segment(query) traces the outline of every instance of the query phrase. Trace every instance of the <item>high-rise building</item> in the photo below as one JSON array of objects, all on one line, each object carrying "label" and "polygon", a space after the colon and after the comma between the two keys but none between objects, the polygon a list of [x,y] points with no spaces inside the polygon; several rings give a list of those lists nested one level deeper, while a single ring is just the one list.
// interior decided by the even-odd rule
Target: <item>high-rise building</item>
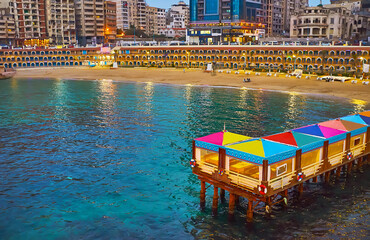
[{"label": "high-rise building", "polygon": [[77,37],[78,43],[83,46],[87,44],[98,44],[104,42],[104,0],[75,0],[76,23]]},{"label": "high-rise building", "polygon": [[167,13],[167,20],[166,18],[167,27],[172,28],[186,28],[189,24],[189,16],[190,18],[189,11],[189,7],[185,2],[181,1],[177,4],[173,4]]},{"label": "high-rise building", "polygon": [[159,35],[159,30],[165,28],[166,26],[166,11],[165,9],[147,6],[146,9],[146,34],[151,36],[152,35]]},{"label": "high-rise building", "polygon": [[129,27],[131,26],[135,26],[135,27],[144,31],[145,31],[146,19],[146,4],[145,0],[127,0],[128,5],[127,7],[128,17],[128,21]]},{"label": "high-rise building", "polygon": [[104,6],[104,32],[105,42],[108,43],[114,43],[116,38],[117,31],[116,12],[116,2],[110,1],[105,1]]},{"label": "high-rise building", "polygon": [[127,0],[113,0],[111,1],[116,2],[116,13],[117,25],[117,29],[121,29],[121,30],[130,28],[129,27],[128,16],[128,5]]},{"label": "high-rise building", "polygon": [[50,42],[47,36],[45,7],[45,0],[13,0],[13,6],[12,11],[14,15],[16,27],[16,38],[17,44],[22,45],[46,45]]},{"label": "high-rise building", "polygon": [[75,10],[74,5],[74,0],[46,0],[46,18],[47,22],[46,23],[48,36],[50,39],[51,43],[60,45],[76,44]]},{"label": "high-rise building", "polygon": [[268,1],[266,0],[190,0],[190,28],[187,32],[188,40],[196,42],[206,42],[210,43],[215,42],[244,42],[257,40],[265,32],[265,26],[264,22],[267,16],[262,1]]},{"label": "high-rise building", "polygon": [[0,4],[0,44],[10,45],[14,45],[15,43],[15,23],[13,14],[11,12],[10,2],[8,0],[5,4],[4,1],[3,4]]}]

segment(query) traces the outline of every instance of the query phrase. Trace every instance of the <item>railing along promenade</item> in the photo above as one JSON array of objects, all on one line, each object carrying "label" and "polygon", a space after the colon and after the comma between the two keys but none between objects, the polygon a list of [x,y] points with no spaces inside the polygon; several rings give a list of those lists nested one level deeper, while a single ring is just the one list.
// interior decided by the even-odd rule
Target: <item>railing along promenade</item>
[{"label": "railing along promenade", "polygon": [[281,45],[171,45],[169,46],[126,46],[113,48],[110,53],[102,53],[101,47],[79,48],[47,49],[4,49],[0,50],[0,66],[16,68],[39,67],[59,67],[93,65],[110,65],[115,61],[122,67],[175,67],[204,68],[207,64],[212,63],[217,69],[239,69],[290,70],[298,68],[308,72],[323,72],[330,73],[337,72],[345,74],[357,72],[362,72],[362,64],[370,62],[370,46],[329,46],[303,45],[297,46]]}]

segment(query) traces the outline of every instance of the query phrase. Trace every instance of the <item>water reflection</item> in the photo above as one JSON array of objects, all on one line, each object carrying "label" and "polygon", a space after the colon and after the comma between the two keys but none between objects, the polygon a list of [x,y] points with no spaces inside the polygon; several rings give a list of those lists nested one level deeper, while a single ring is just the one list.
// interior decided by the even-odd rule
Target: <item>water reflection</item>
[{"label": "water reflection", "polygon": [[368,109],[364,108],[366,107],[367,103],[366,101],[356,99],[352,99],[351,102],[354,106],[354,113],[362,112]]},{"label": "water reflection", "polygon": [[[343,227],[343,222],[354,221],[357,225],[343,231],[362,230],[369,220],[358,215],[361,209],[363,216],[369,215],[363,199],[368,199],[369,175],[352,175],[354,180],[341,185],[327,187],[305,184],[308,199],[293,203],[287,212],[277,212],[270,220],[258,215],[252,229],[245,229],[245,205],[238,209],[235,224],[227,223],[227,203],[219,205],[219,218],[211,218],[212,191],[207,191],[207,207],[205,212],[199,211],[199,180],[191,172],[188,162],[191,157],[191,139],[222,130],[225,122],[227,130],[246,135],[258,136],[280,131],[288,126],[297,126],[343,116],[353,111],[354,105],[346,100],[318,98],[250,90],[204,87],[158,85],[151,83],[134,84],[108,81],[73,81],[17,80],[17,87],[12,90],[12,81],[0,81],[0,117],[1,121],[0,156],[0,236],[5,239],[100,238],[181,239],[204,238],[287,238],[316,237],[323,232],[326,238],[339,238],[339,234],[327,233],[328,226]],[[352,220],[353,215],[360,221]]]}]

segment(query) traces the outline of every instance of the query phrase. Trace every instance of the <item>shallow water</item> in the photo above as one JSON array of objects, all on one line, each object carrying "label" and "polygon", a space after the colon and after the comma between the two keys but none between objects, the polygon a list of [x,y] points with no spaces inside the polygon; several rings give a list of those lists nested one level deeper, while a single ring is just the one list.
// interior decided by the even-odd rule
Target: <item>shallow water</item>
[{"label": "shallow water", "polygon": [[255,213],[255,223],[245,225],[245,202],[237,209],[235,222],[229,223],[227,219],[227,203],[220,204],[218,217],[211,217],[212,189],[207,190],[207,208],[203,212],[198,208],[200,184],[188,165],[191,157],[191,139],[222,130],[225,123],[227,130],[254,137],[270,134],[368,109],[369,105],[339,98],[224,88],[163,85],[148,83],[131,83],[106,81],[36,80],[14,79],[0,82],[0,239],[182,239],[239,239],[348,238],[365,239],[369,232],[369,175],[364,173],[370,169],[367,165],[353,171],[350,175],[343,173],[340,179],[329,184],[306,184],[303,197],[298,201],[293,190],[290,194],[292,199],[287,210],[276,208],[270,218]]}]

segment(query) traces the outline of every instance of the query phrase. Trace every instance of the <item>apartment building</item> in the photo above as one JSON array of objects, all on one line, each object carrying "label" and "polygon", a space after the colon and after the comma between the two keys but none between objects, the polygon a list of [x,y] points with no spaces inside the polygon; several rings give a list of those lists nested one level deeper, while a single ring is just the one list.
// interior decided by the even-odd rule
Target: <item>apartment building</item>
[{"label": "apartment building", "polygon": [[116,36],[117,32],[117,27],[116,8],[116,2],[110,1],[105,1],[104,6],[104,34],[105,40],[103,40],[107,43],[115,43]]},{"label": "apartment building", "polygon": [[45,0],[13,0],[12,13],[14,15],[16,32],[17,44],[22,45],[48,45],[49,41],[48,36],[46,25]]},{"label": "apartment building", "polygon": [[241,43],[258,40],[260,33],[264,34],[265,30],[265,20],[267,17],[263,2],[268,0],[221,0],[217,1],[209,0],[190,0],[190,27],[187,31],[187,37],[189,41],[194,42],[208,43],[219,42],[239,42]]},{"label": "apartment building", "polygon": [[11,13],[9,3],[8,1],[7,4],[4,4],[0,5],[0,44],[7,45],[14,45],[15,43],[15,23],[13,15]]},{"label": "apartment building", "polygon": [[76,44],[76,27],[75,15],[74,0],[46,0],[46,19],[47,33],[51,43],[57,45],[61,45]]},{"label": "apartment building", "polygon": [[299,12],[299,10],[300,10],[308,6],[308,0],[284,0],[283,5],[283,10],[282,14],[283,22],[283,30],[282,34],[288,36],[289,36],[290,28],[290,19],[293,14]]},{"label": "apartment building", "polygon": [[341,40],[350,39],[353,29],[353,16],[351,13],[351,11],[344,7],[328,8],[321,5],[315,7],[307,7],[291,17],[291,25],[290,36],[296,38],[322,38],[332,40]]},{"label": "apartment building", "polygon": [[165,9],[147,6],[146,9],[146,31],[145,29],[146,34],[150,36],[153,35],[160,35],[159,30],[165,28],[166,26],[166,11]]},{"label": "apartment building", "polygon": [[75,0],[75,12],[76,20],[77,38],[78,44],[84,46],[87,44],[99,44],[104,42],[104,0]]}]

